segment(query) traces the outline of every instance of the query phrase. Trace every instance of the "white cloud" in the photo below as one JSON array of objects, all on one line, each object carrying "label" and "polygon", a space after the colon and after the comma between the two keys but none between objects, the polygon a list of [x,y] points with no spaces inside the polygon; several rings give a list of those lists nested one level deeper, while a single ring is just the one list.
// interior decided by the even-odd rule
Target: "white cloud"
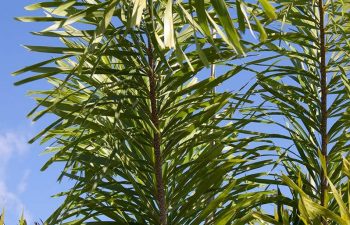
[{"label": "white cloud", "polygon": [[26,140],[27,140],[25,135],[20,135],[13,132],[5,132],[0,134],[0,177],[3,177],[3,172],[6,172],[3,170],[6,170],[6,166],[10,159],[15,156],[22,156],[29,150],[28,145]]},{"label": "white cloud", "polygon": [[32,218],[29,212],[18,196],[14,193],[8,190],[7,186],[4,182],[0,181],[0,206],[2,206],[5,208],[6,214],[10,214],[10,216],[18,217],[23,211],[25,217],[28,222],[32,221]]},{"label": "white cloud", "polygon": [[28,180],[30,175],[30,171],[28,168],[24,173],[20,181],[17,186],[17,191],[20,195],[21,194],[26,191],[28,183]]},{"label": "white cloud", "polygon": [[21,200],[19,194],[23,193],[26,189],[28,179],[30,174],[30,170],[26,170],[23,175],[17,186],[17,191],[10,190],[6,182],[7,174],[8,174],[7,167],[13,158],[17,159],[23,157],[27,153],[29,149],[29,145],[27,143],[27,135],[23,135],[19,133],[13,132],[0,132],[0,208],[4,207],[7,212],[8,212],[6,217],[10,216],[17,217],[23,212],[26,217],[28,222],[32,220],[29,212]]}]

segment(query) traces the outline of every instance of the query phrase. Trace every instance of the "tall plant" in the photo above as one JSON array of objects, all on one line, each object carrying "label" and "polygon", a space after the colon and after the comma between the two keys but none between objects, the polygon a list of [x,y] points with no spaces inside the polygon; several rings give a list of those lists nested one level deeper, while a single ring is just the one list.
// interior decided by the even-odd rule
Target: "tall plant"
[{"label": "tall plant", "polygon": [[[349,40],[348,22],[346,16],[350,4],[346,1],[290,1],[278,1],[279,18],[272,23],[266,22],[267,29],[271,37],[261,49],[262,56],[258,64],[266,69],[258,72],[258,83],[261,87],[259,93],[266,101],[265,108],[259,110],[261,117],[270,118],[276,125],[285,130],[286,134],[280,136],[284,141],[277,144],[286,150],[280,152],[283,167],[282,171],[287,175],[282,177],[281,187],[283,183],[290,187],[291,195],[286,195],[295,203],[290,205],[277,204],[277,213],[273,223],[316,224],[348,224],[349,215],[343,204],[348,202],[349,180],[343,170],[343,158],[349,158],[349,125],[348,121],[349,101]],[[267,57],[265,52],[270,53]]]},{"label": "tall plant", "polygon": [[[16,83],[21,84],[44,78],[54,87],[50,90],[34,91],[38,105],[30,114],[35,121],[48,113],[56,115],[58,119],[37,135],[32,141],[41,138],[43,143],[53,140],[54,142],[46,151],[55,154],[43,168],[47,168],[52,162],[65,162],[61,177],[67,177],[75,181],[75,185],[67,192],[61,193],[67,199],[47,220],[48,224],[159,224],[243,224],[254,219],[252,209],[264,203],[275,200],[269,191],[260,191],[259,174],[253,170],[272,163],[259,157],[260,151],[265,149],[265,145],[247,145],[261,140],[259,133],[249,131],[245,127],[251,120],[249,115],[239,115],[240,104],[247,101],[247,96],[228,92],[212,92],[215,88],[241,71],[244,67],[236,66],[227,72],[214,77],[206,76],[208,65],[224,64],[243,55],[249,49],[243,44],[231,18],[229,8],[238,5],[240,29],[245,29],[245,21],[250,24],[243,2],[207,1],[129,1],[121,0],[97,1],[93,0],[79,1],[74,0],[41,2],[26,9],[44,9],[47,13],[47,17],[21,17],[20,21],[54,22],[52,26],[34,34],[59,38],[64,46],[26,46],[29,50],[61,55],[49,60],[25,68],[14,73],[19,74],[31,71],[37,73]],[[275,18],[273,7],[266,1],[260,0],[268,17]],[[267,35],[260,24],[256,22],[262,36]],[[213,29],[220,35],[216,38],[210,35]]]}]

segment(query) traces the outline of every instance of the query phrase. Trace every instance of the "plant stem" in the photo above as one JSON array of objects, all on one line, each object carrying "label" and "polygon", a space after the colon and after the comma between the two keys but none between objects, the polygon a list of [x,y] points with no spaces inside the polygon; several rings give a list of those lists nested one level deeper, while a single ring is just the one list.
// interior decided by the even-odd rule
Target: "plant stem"
[{"label": "plant stem", "polygon": [[[321,79],[320,77],[321,91],[321,122],[320,126],[321,138],[322,143],[321,144],[321,151],[322,155],[325,159],[326,165],[326,169],[328,165],[328,157],[327,148],[328,142],[327,121],[328,117],[327,106],[327,97],[328,91],[327,82],[326,59],[326,40],[324,18],[325,17],[324,13],[324,9],[323,0],[319,0],[318,5],[320,20],[320,59],[321,59],[320,64],[320,71]],[[327,190],[328,183],[327,182],[326,175],[323,169],[321,169],[321,205],[327,207],[325,200],[325,194]],[[322,217],[322,222],[324,225],[328,224],[326,220]]]},{"label": "plant stem", "polygon": [[[161,137],[160,132],[156,131],[153,138],[153,145],[155,157],[154,169],[156,178],[157,194],[157,198],[159,210],[159,215],[160,225],[167,225],[167,212],[165,194],[165,188],[163,178],[162,170],[162,166],[163,160],[161,150]],[[148,73],[149,83],[150,87],[149,94],[151,105],[151,118],[152,122],[157,130],[159,130],[159,115],[157,105],[156,81],[154,60],[153,55],[153,49],[151,41],[149,39],[148,44],[148,60],[150,69]]]},{"label": "plant stem", "polygon": [[[216,77],[216,64],[212,64],[210,67],[210,78],[211,78],[215,79]],[[214,220],[215,214],[215,212],[211,213],[206,219],[204,225],[207,225]],[[213,34],[213,38],[216,38],[216,31],[214,28],[212,32]],[[208,202],[208,204],[212,201],[214,200],[214,196],[212,196]],[[212,91],[213,93],[214,95],[216,91],[215,86]],[[212,148],[215,144],[215,141],[211,142]]]}]

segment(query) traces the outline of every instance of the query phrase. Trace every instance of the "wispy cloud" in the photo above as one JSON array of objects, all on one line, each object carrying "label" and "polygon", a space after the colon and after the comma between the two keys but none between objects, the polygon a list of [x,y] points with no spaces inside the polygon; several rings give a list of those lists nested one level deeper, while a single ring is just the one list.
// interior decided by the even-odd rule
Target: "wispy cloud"
[{"label": "wispy cloud", "polygon": [[7,184],[6,180],[8,176],[8,166],[11,160],[20,158],[25,156],[29,149],[27,142],[27,135],[23,135],[19,132],[12,132],[9,131],[5,132],[0,132],[0,207],[4,207],[8,213],[6,214],[16,217],[24,211],[25,216],[26,216],[28,221],[31,221],[31,217],[29,212],[26,208],[19,195],[26,190],[27,183],[30,173],[29,169],[25,171],[17,186],[17,190],[12,188],[10,189]]},{"label": "wispy cloud", "polygon": [[0,205],[4,207],[7,213],[8,211],[11,217],[12,216],[17,217],[23,212],[25,216],[27,221],[29,222],[33,221],[30,213],[26,207],[16,193],[14,193],[8,190],[7,186],[4,182],[0,181]]},{"label": "wispy cloud", "polygon": [[0,176],[5,174],[1,174],[1,172],[5,172],[6,168],[7,165],[10,159],[15,156],[22,156],[29,150],[28,145],[26,142],[26,136],[24,135],[20,135],[14,132],[5,132],[0,134]]},{"label": "wispy cloud", "polygon": [[17,191],[20,195],[21,194],[26,191],[28,183],[28,181],[30,174],[31,171],[28,168],[24,173],[20,181],[17,186]]}]

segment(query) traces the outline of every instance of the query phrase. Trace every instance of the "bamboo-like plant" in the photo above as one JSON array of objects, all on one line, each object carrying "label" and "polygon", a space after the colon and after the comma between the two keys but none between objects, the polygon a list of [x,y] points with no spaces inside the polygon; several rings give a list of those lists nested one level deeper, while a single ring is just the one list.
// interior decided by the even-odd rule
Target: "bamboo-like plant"
[{"label": "bamboo-like plant", "polygon": [[[271,23],[267,21],[265,25],[270,37],[261,48],[261,56],[257,64],[266,68],[257,72],[258,82],[261,88],[258,93],[267,102],[264,108],[257,109],[262,117],[271,119],[279,127],[281,140],[275,144],[285,150],[279,152],[283,167],[282,171],[289,177],[284,176],[279,187],[285,184],[290,187],[291,195],[286,194],[293,204],[277,203],[277,213],[275,217],[264,217],[276,224],[349,224],[348,212],[343,207],[344,202],[348,205],[348,179],[342,171],[344,157],[349,158],[349,125],[348,121],[349,113],[349,52],[349,25],[347,18],[350,3],[346,1],[287,1],[276,1],[279,12],[278,20]],[[275,138],[276,134],[272,134],[270,138]],[[342,223],[339,219],[341,214]]]},{"label": "bamboo-like plant", "polygon": [[[260,1],[193,0],[187,1],[118,0],[100,1],[58,0],[31,5],[27,9],[44,9],[47,13],[47,17],[20,17],[20,21],[54,22],[49,28],[33,34],[59,38],[64,47],[26,46],[31,51],[61,54],[54,58],[15,72],[19,74],[31,71],[37,73],[16,83],[21,84],[44,78],[53,85],[53,89],[33,92],[39,105],[30,114],[35,121],[50,112],[59,118],[31,141],[41,139],[43,143],[54,140],[53,144],[46,151],[54,155],[44,168],[55,162],[65,162],[61,178],[68,177],[76,182],[70,190],[60,194],[67,199],[48,220],[46,224],[158,224],[162,225],[207,224],[349,224],[349,128],[350,84],[348,76],[349,64],[349,25],[347,18],[350,2],[317,0],[313,1],[290,0]],[[257,81],[247,93],[219,91],[219,85],[248,70],[256,72]],[[246,28],[260,33],[260,43],[256,44],[241,40]],[[210,64],[231,66],[224,72],[218,70],[216,76],[211,76]],[[264,204],[275,205],[275,213],[264,212]],[[232,66],[232,62],[245,57],[245,64]],[[266,166],[277,173],[261,173]],[[251,131],[251,123],[260,123],[255,131]],[[270,126],[279,128],[278,133],[274,133]],[[264,132],[257,132],[258,127],[263,127]]]},{"label": "bamboo-like plant", "polygon": [[[0,225],[5,225],[5,210],[3,209],[0,215]],[[27,225],[27,222],[25,218],[23,212],[19,220],[18,225]],[[35,223],[34,225],[39,225],[39,223]]]},{"label": "bamboo-like plant", "polygon": [[[65,202],[46,220],[47,224],[182,224],[237,224],[248,223],[255,219],[252,209],[270,201],[275,202],[275,196],[269,191],[261,191],[258,180],[260,173],[254,170],[270,164],[272,160],[261,158],[261,150],[270,150],[264,145],[255,144],[263,140],[258,132],[252,132],[245,128],[251,120],[251,114],[241,115],[238,110],[243,102],[247,102],[247,96],[230,92],[212,92],[215,88],[243,70],[243,66],[235,66],[225,73],[218,73],[216,77],[210,77],[207,68],[213,64],[226,64],[231,60],[242,57],[249,47],[242,44],[229,11],[238,4],[238,20],[241,29],[256,22],[250,22],[243,1],[227,2],[223,0],[201,1],[136,1],[117,0],[101,1],[91,0],[81,1],[71,0],[67,1],[59,0],[30,5],[27,9],[44,9],[47,17],[20,17],[20,21],[54,22],[49,28],[33,34],[59,38],[64,46],[26,46],[29,50],[60,55],[49,60],[25,68],[14,73],[19,74],[31,71],[37,73],[16,83],[21,84],[44,78],[54,87],[49,90],[30,92],[37,97],[38,106],[30,114],[35,121],[48,113],[56,115],[58,119],[37,135],[32,141],[42,138],[42,144],[54,139],[54,143],[45,151],[54,154],[43,170],[54,162],[65,162],[61,177],[68,177],[76,182],[69,191],[59,194],[65,197]],[[273,7],[265,0],[260,0],[262,7],[269,18],[275,18]],[[266,34],[260,23],[256,20],[257,26],[264,40]],[[219,36],[212,38],[210,30],[215,30]]]}]

